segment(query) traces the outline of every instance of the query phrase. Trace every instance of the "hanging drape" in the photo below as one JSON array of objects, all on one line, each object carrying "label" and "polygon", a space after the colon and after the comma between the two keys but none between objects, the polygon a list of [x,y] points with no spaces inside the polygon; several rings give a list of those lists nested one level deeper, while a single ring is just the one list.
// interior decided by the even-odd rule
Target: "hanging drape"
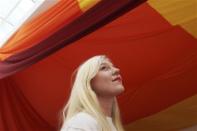
[{"label": "hanging drape", "polygon": [[[106,24],[145,1],[146,0],[141,0],[113,1],[112,0],[102,1],[96,0],[92,1],[88,1],[80,0],[82,1],[70,0],[61,0],[54,6],[47,11],[43,13],[36,18],[23,25],[9,40],[0,50],[0,71],[1,85],[0,87],[2,95],[1,96],[1,107],[0,105],[1,117],[0,126],[2,130],[10,131],[33,130],[58,130],[59,127],[58,114],[53,114],[55,121],[52,122],[44,117],[40,113],[36,108],[34,101],[35,99],[31,99],[25,92],[19,83],[15,83],[16,80],[8,76],[18,72],[20,70],[31,65],[48,56],[59,49],[89,33]],[[51,111],[49,108],[49,112]],[[46,85],[42,86],[45,87]]]},{"label": "hanging drape", "polygon": [[[95,55],[101,54],[105,54],[111,58],[114,64],[120,68],[125,88],[125,92],[118,97],[122,118],[127,131],[134,130],[146,131],[147,130],[176,130],[196,124],[196,116],[194,103],[184,104],[189,106],[184,111],[182,106],[175,106],[179,103],[192,97],[194,101],[197,91],[197,55],[196,22],[196,17],[193,12],[195,2],[188,4],[187,0],[174,0],[167,2],[164,0],[151,0],[142,4],[131,1],[127,3],[118,4],[122,1],[93,2],[89,7],[87,3],[75,8],[80,9],[71,20],[70,23],[63,23],[55,27],[53,31],[42,36],[42,32],[37,36],[29,30],[34,21],[25,24],[6,44],[2,49],[0,55],[2,62],[0,65],[1,86],[0,87],[0,104],[5,106],[0,106],[0,125],[0,129],[7,131],[12,130],[20,131],[23,130],[36,130],[41,131],[46,130],[58,130],[59,126],[59,112],[65,104],[69,96],[70,90],[70,81],[71,75],[75,68],[85,60]],[[19,43],[15,45],[13,40],[17,38],[23,38],[34,39],[27,36],[32,34],[35,35],[35,40],[39,40],[31,43]],[[52,8],[49,11],[60,5],[57,4]],[[182,13],[184,9],[187,14]],[[129,11],[121,16],[125,11]],[[135,9],[132,8],[138,5]],[[46,12],[42,15],[48,14]],[[27,26],[29,29],[25,30]]]},{"label": "hanging drape", "polygon": [[3,80],[0,80],[0,85],[1,89],[0,94],[0,101],[1,105],[0,110],[0,130],[3,131],[33,131],[37,130],[44,131],[53,131],[56,129],[50,125],[38,114],[37,113],[32,107],[21,91],[14,82],[14,81],[11,80],[11,78],[7,78]]},{"label": "hanging drape", "polygon": [[[0,78],[10,75],[42,59],[57,50],[74,41],[87,34],[91,32],[97,28],[111,21],[120,15],[129,10],[135,7],[146,0],[135,0],[115,1],[111,0],[101,1],[98,0],[94,1],[87,1],[84,5],[84,1],[68,0],[70,1],[64,0],[58,2],[55,7],[52,8],[48,11],[39,16],[38,18],[24,25],[6,44],[0,51],[0,59],[1,57],[0,66]],[[95,5],[95,7],[89,7]],[[88,8],[89,10],[85,9]]]}]

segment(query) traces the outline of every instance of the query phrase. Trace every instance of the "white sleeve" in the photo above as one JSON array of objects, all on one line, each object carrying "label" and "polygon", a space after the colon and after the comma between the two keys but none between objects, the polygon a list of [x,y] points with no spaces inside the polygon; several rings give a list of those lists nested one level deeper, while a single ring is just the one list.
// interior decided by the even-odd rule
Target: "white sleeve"
[{"label": "white sleeve", "polygon": [[74,116],[69,120],[68,121],[63,123],[62,129],[59,131],[100,131],[100,128],[96,120],[92,117],[87,114],[83,113],[80,113]]},{"label": "white sleeve", "polygon": [[89,130],[85,130],[80,128],[72,127],[67,127],[60,130],[63,131],[91,131]]},{"label": "white sleeve", "polygon": [[87,126],[76,125],[74,126],[70,125],[66,125],[68,126],[64,126],[60,131],[99,131],[97,128],[93,127],[93,129],[90,125],[90,127],[86,125]]}]

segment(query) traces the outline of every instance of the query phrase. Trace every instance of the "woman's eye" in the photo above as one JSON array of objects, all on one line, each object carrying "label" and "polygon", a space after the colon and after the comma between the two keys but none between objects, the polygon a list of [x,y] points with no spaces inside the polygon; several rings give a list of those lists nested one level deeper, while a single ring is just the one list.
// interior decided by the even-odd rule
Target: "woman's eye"
[{"label": "woman's eye", "polygon": [[99,69],[102,70],[107,70],[109,68],[107,66],[103,66]]}]

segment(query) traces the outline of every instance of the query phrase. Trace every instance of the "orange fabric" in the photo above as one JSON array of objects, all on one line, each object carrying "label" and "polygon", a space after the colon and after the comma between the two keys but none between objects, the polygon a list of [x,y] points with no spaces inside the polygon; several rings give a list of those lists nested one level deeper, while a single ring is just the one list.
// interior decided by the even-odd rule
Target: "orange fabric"
[{"label": "orange fabric", "polygon": [[22,26],[5,45],[1,48],[0,49],[0,60],[3,60],[12,55],[27,49],[35,45],[39,42],[45,39],[57,31],[63,26],[64,26],[83,13],[80,8],[78,3],[77,0],[60,0],[57,4],[50,9],[40,15],[31,21],[30,21]]}]

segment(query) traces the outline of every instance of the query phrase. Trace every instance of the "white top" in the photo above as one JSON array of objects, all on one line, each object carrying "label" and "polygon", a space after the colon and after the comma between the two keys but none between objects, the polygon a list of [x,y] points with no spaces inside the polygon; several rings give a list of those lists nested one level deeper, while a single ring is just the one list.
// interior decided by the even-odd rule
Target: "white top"
[{"label": "white top", "polygon": [[[74,116],[69,120],[67,122],[63,123],[63,126],[61,130],[59,131],[100,131],[100,128],[97,122],[94,117],[93,117],[87,113],[83,112],[80,112]],[[111,131],[117,131],[112,121],[112,118],[110,117],[106,117],[109,124],[111,128]]]}]

